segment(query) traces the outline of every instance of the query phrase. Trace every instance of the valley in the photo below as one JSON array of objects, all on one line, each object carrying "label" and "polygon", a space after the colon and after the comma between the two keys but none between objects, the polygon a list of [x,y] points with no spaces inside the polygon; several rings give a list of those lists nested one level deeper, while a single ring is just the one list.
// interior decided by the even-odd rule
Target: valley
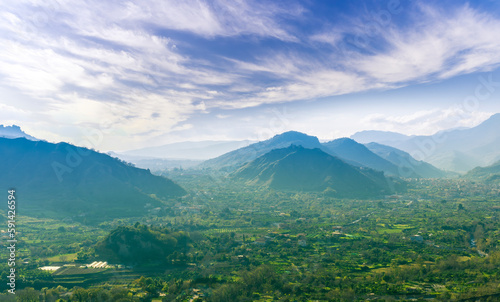
[{"label": "valley", "polygon": [[[18,257],[25,262],[20,267],[20,286],[40,291],[47,287],[51,297],[86,295],[100,295],[109,297],[118,292],[129,301],[162,299],[170,301],[186,301],[197,296],[200,301],[233,301],[236,294],[239,301],[266,301],[271,298],[286,301],[299,299],[351,301],[355,299],[416,299],[461,300],[471,297],[494,297],[500,278],[496,269],[500,239],[499,226],[500,186],[465,180],[411,180],[407,191],[374,199],[337,199],[323,193],[283,192],[262,188],[243,189],[226,177],[214,176],[219,181],[178,171],[171,171],[168,176],[189,190],[189,197],[181,199],[173,206],[165,206],[142,217],[115,219],[95,225],[87,225],[75,221],[19,216],[20,249]],[[148,249],[142,251],[144,263],[110,258],[99,254],[98,244],[118,227],[133,226],[145,229],[164,228],[170,232],[185,232],[187,246],[164,256],[147,256]],[[78,268],[94,261],[108,261],[112,266],[104,269]],[[51,273],[37,269],[48,265],[62,267]]]},{"label": "valley", "polygon": [[[21,137],[0,138],[0,151],[4,159],[0,166],[5,172],[0,179],[2,185],[16,188],[17,289],[20,302],[39,298],[45,301],[389,301],[393,300],[442,301],[494,300],[499,296],[500,276],[496,268],[500,263],[500,191],[498,163],[485,167],[478,167],[465,174],[443,170],[414,158],[407,152],[379,143],[361,144],[345,137],[321,144],[316,137],[290,131],[185,168],[172,166],[146,171],[122,159],[64,143],[55,144]],[[7,278],[8,268],[6,254],[1,254],[2,278]],[[0,219],[5,226],[10,218],[2,214]],[[7,300],[12,297],[5,293],[0,297]],[[3,240],[10,234],[2,229]]]}]

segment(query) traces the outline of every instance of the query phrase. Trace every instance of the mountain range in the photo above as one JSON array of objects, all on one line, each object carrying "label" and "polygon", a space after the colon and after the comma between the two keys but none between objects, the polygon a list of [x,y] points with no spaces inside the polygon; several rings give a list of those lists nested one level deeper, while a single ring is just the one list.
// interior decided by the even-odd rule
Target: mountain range
[{"label": "mountain range", "polygon": [[[287,147],[293,144],[307,148],[317,148],[350,164],[359,167],[366,167],[381,171],[390,176],[435,178],[457,175],[456,172],[466,172],[477,166],[487,166],[500,159],[500,131],[500,114],[495,114],[478,126],[471,128],[457,128],[439,132],[430,136],[409,136],[394,132],[376,131],[372,130],[359,132],[348,138],[340,138],[329,142],[321,143],[316,137],[294,131],[285,132],[267,140],[254,143],[247,141],[234,141],[230,142],[212,141],[179,143],[124,152],[116,156],[145,168],[181,166],[180,162],[159,162],[152,158],[132,158],[136,156],[155,156],[163,158],[202,158],[200,151],[207,157],[216,156],[203,162],[198,168],[224,169],[232,171],[274,149]],[[184,167],[195,167],[196,161],[182,163]]]},{"label": "mountain range", "polygon": [[42,141],[31,141],[24,138],[8,139],[0,137],[0,185],[3,190],[15,189],[23,211],[34,214],[50,212],[57,216],[79,215],[88,221],[93,221],[113,217],[139,216],[145,213],[148,207],[156,207],[160,206],[169,200],[186,194],[185,190],[170,180],[165,178],[153,175],[147,170],[135,168],[120,160],[98,152],[64,143],[55,144]]},{"label": "mountain range", "polygon": [[478,166],[488,166],[500,160],[500,114],[495,114],[482,123],[475,127],[467,128],[452,129],[447,131],[441,131],[433,135],[425,136],[406,136],[398,133],[378,131],[365,131],[354,134],[351,138],[361,143],[367,143],[374,142],[393,147],[406,152],[418,159],[429,163],[441,169],[450,171],[461,172],[466,172]]},{"label": "mountain range", "polygon": [[[390,193],[399,187],[397,177],[420,178],[438,178],[452,175],[432,165],[459,172],[472,170],[463,177],[485,181],[497,181],[500,177],[500,114],[496,114],[476,127],[443,131],[431,136],[406,136],[402,134],[372,131],[358,133],[349,138],[341,138],[322,143],[316,137],[294,131],[285,132],[269,139],[247,145],[248,141],[232,142],[190,142],[137,150],[120,156],[144,160],[145,165],[159,170],[180,165],[192,166],[192,169],[218,169],[231,172],[230,178],[278,190],[327,192],[333,196],[352,197],[370,196]],[[153,175],[149,170],[137,168],[121,159],[65,143],[51,143],[39,140],[25,133],[17,126],[0,127],[0,185],[4,190],[15,188],[26,211],[36,214],[40,212],[73,217],[93,217],[87,219],[93,220],[140,215],[153,207],[159,207],[186,194],[183,188],[166,178]],[[186,157],[190,145],[194,156],[204,149],[207,156],[230,149],[232,150],[195,166],[199,162],[193,160],[173,161],[169,159],[142,156],[141,154],[172,156]],[[480,165],[488,167],[470,169]],[[159,167],[157,160],[164,160]]]},{"label": "mountain range", "polygon": [[349,138],[342,138],[321,144],[317,137],[294,131],[290,131],[275,136],[271,139],[256,143],[250,145],[227,153],[216,158],[205,161],[200,166],[204,168],[225,169],[232,171],[257,158],[275,149],[285,148],[294,145],[310,149],[318,149],[330,155],[341,159],[347,163],[357,167],[365,167],[384,172],[387,176],[412,177],[443,177],[447,174],[429,164],[415,160],[408,154],[390,147],[386,146],[386,152],[380,151],[381,147],[377,148],[380,154],[374,152],[367,147]]}]

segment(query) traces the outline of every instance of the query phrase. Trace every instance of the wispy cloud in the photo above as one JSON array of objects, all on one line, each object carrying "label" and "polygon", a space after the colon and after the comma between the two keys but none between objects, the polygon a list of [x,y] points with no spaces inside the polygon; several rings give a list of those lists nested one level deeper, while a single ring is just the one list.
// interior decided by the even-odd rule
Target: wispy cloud
[{"label": "wispy cloud", "polygon": [[[1,107],[21,117],[36,135],[60,131],[52,138],[72,140],[86,127],[99,127],[106,123],[110,142],[104,148],[126,141],[125,135],[143,135],[146,139],[155,136],[158,129],[165,132],[190,128],[184,122],[194,114],[209,114],[219,108],[236,109],[346,94],[374,89],[387,89],[415,83],[446,79],[461,74],[490,69],[500,64],[500,36],[500,19],[487,12],[480,12],[466,5],[443,10],[432,5],[417,5],[412,12],[406,12],[411,26],[400,26],[394,22],[385,25],[384,30],[375,32],[362,24],[370,21],[367,16],[354,16],[348,21],[301,28],[309,11],[306,3],[232,0],[211,1],[191,0],[143,1],[139,3],[89,0],[83,1],[58,0],[46,1],[16,1],[0,10],[0,68],[1,86],[11,92],[16,91],[23,102],[17,102],[16,112],[12,111],[17,100],[4,100]],[[360,47],[352,45],[351,36],[362,37],[376,41]],[[129,138],[134,144],[138,138]],[[220,120],[227,115],[217,115]]]},{"label": "wispy cloud", "polygon": [[444,130],[463,127],[471,127],[476,126],[491,116],[494,113],[476,111],[478,112],[467,111],[459,106],[453,106],[448,108],[417,111],[411,114],[394,116],[380,113],[375,114],[371,114],[362,119],[361,122],[371,129],[390,131],[395,131],[411,135],[432,135],[439,131]]},{"label": "wispy cloud", "polygon": [[[410,84],[440,80],[467,73],[490,70],[500,64],[500,58],[497,54],[500,49],[500,20],[484,12],[479,12],[466,5],[445,11],[429,6],[419,5],[411,15],[413,26],[402,27],[389,23],[375,31],[372,27],[360,25],[364,22],[368,23],[373,22],[368,15],[364,18],[353,18],[350,23],[314,34],[309,40],[326,44],[332,47],[322,48],[312,56],[308,54],[292,53],[283,53],[270,57],[265,57],[254,63],[238,63],[241,69],[257,72],[266,72],[276,79],[282,80],[282,86],[266,87],[264,91],[258,91],[251,100],[259,99],[263,102],[281,102],[344,94],[375,89],[387,89],[405,86]],[[348,36],[358,37],[365,44],[352,46]],[[376,40],[379,45],[375,48],[369,40]]]},{"label": "wispy cloud", "polygon": [[477,11],[467,6],[453,8],[449,11],[443,11],[433,7],[420,5],[418,15],[414,16],[414,24],[411,28],[402,30],[393,26],[389,27],[382,37],[387,44],[387,51],[380,52],[356,59],[353,64],[356,69],[377,81],[385,83],[404,83],[408,81],[426,81],[436,79],[444,79],[457,75],[491,68],[500,62],[500,58],[496,54],[500,48],[500,33],[497,29],[500,25],[500,21],[487,13]]}]

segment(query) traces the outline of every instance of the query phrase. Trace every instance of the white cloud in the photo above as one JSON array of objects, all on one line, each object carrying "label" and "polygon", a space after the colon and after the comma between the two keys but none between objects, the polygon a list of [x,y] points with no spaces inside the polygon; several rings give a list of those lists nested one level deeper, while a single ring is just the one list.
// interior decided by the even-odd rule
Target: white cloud
[{"label": "white cloud", "polygon": [[[255,90],[253,94],[240,100],[226,103],[229,107],[243,108],[262,103],[283,102],[346,94],[374,89],[388,89],[406,86],[414,82],[426,82],[449,78],[460,74],[490,70],[500,63],[500,58],[497,54],[500,50],[500,21],[485,13],[479,13],[468,6],[458,7],[450,11],[441,11],[429,6],[419,5],[412,16],[414,25],[410,27],[397,27],[393,24],[389,24],[377,31],[372,28],[359,25],[370,20],[354,19],[353,23],[314,34],[309,39],[314,42],[329,44],[335,48],[322,49],[315,55],[290,52],[274,52],[253,62],[233,61],[242,72],[258,74],[263,73],[282,84],[263,87]],[[361,48],[353,48],[342,51],[339,44],[344,43],[343,37],[350,34],[368,41],[372,40],[382,44],[377,48],[371,47],[369,42]]]},{"label": "white cloud", "polygon": [[494,18],[486,13],[480,13],[467,6],[455,8],[451,11],[444,12],[428,6],[420,6],[419,20],[414,20],[415,24],[409,29],[403,29],[391,27],[383,34],[382,38],[387,44],[388,51],[378,52],[373,55],[361,56],[354,60],[353,66],[368,77],[383,83],[403,83],[409,81],[426,81],[438,78],[444,79],[460,74],[468,73],[480,70],[486,70],[500,63],[500,58],[496,55],[500,49],[500,33],[497,29],[500,25],[500,20]]},{"label": "white cloud", "polygon": [[389,115],[381,113],[371,114],[364,117],[361,121],[368,129],[374,129],[386,131],[391,131],[403,133],[409,135],[432,135],[439,131],[456,128],[465,127],[472,127],[479,124],[494,114],[490,112],[474,111],[466,111],[458,105],[443,109],[421,110],[411,114],[401,115]]},{"label": "white cloud", "polygon": [[330,45],[331,46],[336,46],[341,42],[342,38],[343,38],[341,33],[337,32],[334,30],[330,30],[324,32],[318,33],[311,36],[310,39],[313,42],[318,42]]},{"label": "white cloud", "polygon": [[[82,127],[99,127],[101,121],[107,121],[109,142],[107,148],[115,143],[126,144],[125,134],[152,137],[159,131],[164,132],[185,130],[192,126],[184,122],[193,114],[215,112],[217,108],[234,109],[353,93],[373,89],[387,89],[404,86],[411,82],[424,82],[492,68],[500,64],[500,20],[487,13],[477,11],[468,6],[457,7],[447,12],[422,4],[413,13],[413,27],[398,27],[390,24],[375,36],[362,26],[363,17],[329,31],[303,32],[289,24],[300,25],[306,9],[291,3],[282,5],[267,1],[188,0],[144,1],[140,3],[89,0],[83,1],[58,0],[46,1],[18,1],[1,9],[0,16],[0,67],[1,87],[16,90],[32,99],[19,105],[24,121],[32,119],[31,128],[39,127],[39,133],[49,133],[50,124],[57,132],[53,137],[77,136]],[[368,121],[381,127],[423,123],[428,127],[439,126],[437,120],[445,120],[443,112],[420,112],[420,116],[391,117],[379,121],[374,117]],[[209,44],[219,39],[228,45],[244,42],[256,46],[257,51],[240,56],[237,49],[234,56],[195,49],[199,40]],[[348,35],[371,36],[383,46],[377,48],[339,50]],[[278,46],[267,47],[263,39],[274,41]],[[128,138],[134,143],[142,138]],[[221,120],[226,115],[216,115]]]},{"label": "white cloud", "polygon": [[[140,5],[130,2],[118,3],[114,2],[89,0],[82,2],[53,0],[38,3],[45,15],[53,15],[55,10],[66,13],[68,15],[60,15],[65,23],[73,27],[82,29],[82,33],[106,35],[113,34],[110,30],[103,31],[95,26],[118,24],[134,26],[146,26],[151,25],[167,29],[184,31],[211,38],[218,36],[234,36],[244,34],[258,35],[264,37],[272,37],[288,41],[297,39],[276,21],[276,16],[291,18],[299,16],[303,13],[303,9],[295,5],[279,5],[272,3],[249,0],[245,1],[240,0],[236,1],[219,0],[213,1],[187,0],[171,0],[157,1],[151,0],[141,1]],[[124,37],[122,34],[117,37]]]}]

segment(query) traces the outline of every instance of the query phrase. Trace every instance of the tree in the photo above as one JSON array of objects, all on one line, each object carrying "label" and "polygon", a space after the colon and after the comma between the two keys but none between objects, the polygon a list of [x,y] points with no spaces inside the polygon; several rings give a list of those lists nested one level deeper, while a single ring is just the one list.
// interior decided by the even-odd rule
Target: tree
[{"label": "tree", "polygon": [[17,301],[26,302],[38,302],[40,299],[40,292],[31,287],[27,287],[27,288],[17,291],[16,295],[17,297]]},{"label": "tree", "polygon": [[89,300],[89,296],[87,290],[84,289],[79,287],[75,287],[73,290],[72,298],[79,302],[85,302]]}]

